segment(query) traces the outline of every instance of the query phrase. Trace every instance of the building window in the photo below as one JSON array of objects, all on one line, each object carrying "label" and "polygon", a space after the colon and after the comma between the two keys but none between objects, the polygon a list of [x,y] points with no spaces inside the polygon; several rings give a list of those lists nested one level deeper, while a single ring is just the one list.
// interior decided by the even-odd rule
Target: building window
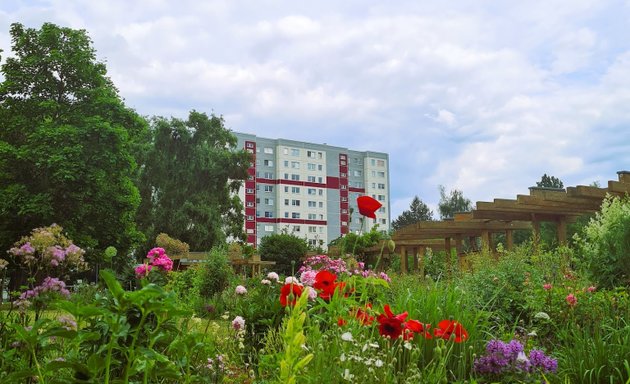
[{"label": "building window", "polygon": [[265,172],[264,174],[264,178],[269,179],[274,179],[274,176],[272,172]]},{"label": "building window", "polygon": [[321,159],[323,158],[323,153],[321,152],[317,152],[318,158]]},{"label": "building window", "polygon": [[294,227],[293,225],[293,232],[300,232],[300,226],[295,225]]},{"label": "building window", "polygon": [[256,198],[256,203],[259,204],[260,202],[260,198]]},{"label": "building window", "polygon": [[300,153],[299,149],[297,149],[293,148],[292,150],[291,148],[291,155],[294,156],[299,156],[300,154]]},{"label": "building window", "polygon": [[371,164],[372,166],[376,166],[376,160],[375,159],[371,159]]},{"label": "building window", "polygon": [[254,148],[254,143],[250,142],[247,142],[246,144],[246,148]]},{"label": "building window", "polygon": [[322,177],[318,177],[318,181],[321,185],[323,182],[323,178]]},{"label": "building window", "polygon": [[286,160],[284,161],[283,162],[284,167],[288,168],[289,166],[289,161]]},{"label": "building window", "polygon": [[378,173],[377,171],[377,176],[380,178],[384,178],[385,176],[385,172],[383,171],[379,171]]},{"label": "building window", "polygon": [[380,189],[384,190],[385,188],[385,184],[383,183],[378,183],[378,189]]},{"label": "building window", "polygon": [[308,242],[310,246],[315,247],[317,246],[317,239],[308,239]]},{"label": "building window", "polygon": [[346,190],[347,189],[347,185],[341,185],[340,188],[342,190]]},{"label": "building window", "polygon": [[288,155],[288,148],[283,148],[283,151],[284,155]]},{"label": "building window", "polygon": [[286,180],[290,179],[289,178],[289,174],[288,173],[284,173],[283,178]]},{"label": "building window", "polygon": [[380,209],[379,207],[379,211],[380,213],[384,213],[386,212],[386,208],[385,207],[381,207]]},{"label": "building window", "polygon": [[309,226],[308,228],[308,232],[311,233],[316,233],[317,229],[317,227],[313,226]]},{"label": "building window", "polygon": [[247,202],[246,205],[246,207],[254,207],[254,203],[252,202]]},{"label": "building window", "polygon": [[314,176],[307,176],[307,181],[310,182],[314,182],[312,183],[316,182],[316,177]]},{"label": "building window", "polygon": [[289,199],[284,199],[284,205],[287,206],[289,205]]},{"label": "building window", "polygon": [[310,213],[308,215],[308,219],[311,220],[316,220],[316,214]]},{"label": "building window", "polygon": [[319,189],[319,193],[318,193],[321,197],[323,194],[323,189]]},{"label": "building window", "polygon": [[254,216],[252,215],[248,215],[247,218],[248,221],[252,221],[254,220]]},{"label": "building window", "polygon": [[324,215],[323,214],[319,214],[319,216],[320,220],[324,220]]},{"label": "building window", "polygon": [[285,218],[289,218],[289,212],[284,212],[284,216]]},{"label": "building window", "polygon": [[307,194],[310,195],[316,195],[317,193],[315,188],[308,188],[307,190]]},{"label": "building window", "polygon": [[356,177],[361,177],[362,175],[362,171],[358,170],[354,170],[356,171],[353,171],[353,175]]},{"label": "building window", "polygon": [[323,165],[319,164],[318,164],[317,168],[318,166],[318,171],[322,171],[323,169]]},{"label": "building window", "polygon": [[300,187],[291,187],[291,189],[292,193],[299,194],[300,192]]},{"label": "building window", "polygon": [[273,226],[269,225],[265,225],[265,227],[264,227],[266,232],[272,232],[273,230]]},{"label": "building window", "polygon": [[385,161],[383,160],[377,160],[376,162],[376,166],[380,167],[384,167],[385,165]]},{"label": "building window", "polygon": [[347,202],[348,200],[348,198],[346,197],[341,197],[341,201],[343,202]]},{"label": "building window", "polygon": [[248,188],[247,190],[246,188],[246,193],[251,194],[255,193],[254,192],[254,189],[250,188]]},{"label": "building window", "polygon": [[253,234],[254,232],[254,230],[252,229],[247,229],[247,234]]},{"label": "building window", "polygon": [[260,217],[260,211],[257,210],[256,212],[256,216],[257,218]]},{"label": "building window", "polygon": [[345,154],[341,154],[340,157],[341,160],[346,160],[347,158]]},{"label": "building window", "polygon": [[272,198],[265,198],[264,200],[265,204],[270,205],[274,205],[274,199]]},{"label": "building window", "polygon": [[273,165],[273,161],[271,160],[264,160],[263,163],[266,166],[272,167]]},{"label": "building window", "polygon": [[378,196],[377,200],[382,201],[386,200],[385,199],[385,195],[378,195]]},{"label": "building window", "polygon": [[315,201],[308,201],[308,207],[311,208],[316,208],[317,204]]},{"label": "building window", "polygon": [[269,154],[273,154],[273,148],[265,147],[264,149],[264,153]]},{"label": "building window", "polygon": [[264,187],[264,191],[267,192],[273,192],[273,186],[269,185],[265,185]]},{"label": "building window", "polygon": [[292,212],[291,217],[294,219],[299,219],[300,217],[300,213],[298,212]]},{"label": "building window", "polygon": [[343,178],[347,178],[347,173],[342,172],[341,174],[340,172],[340,177]]},{"label": "building window", "polygon": [[348,163],[344,160],[342,160],[341,162],[340,160],[340,165],[342,166],[346,166],[347,164]]},{"label": "building window", "polygon": [[319,208],[323,208],[323,202],[320,201],[319,204]]},{"label": "building window", "polygon": [[300,163],[296,161],[292,161],[291,164],[291,168],[296,169],[300,169]]},{"label": "building window", "polygon": [[295,181],[299,181],[300,179],[299,174],[292,174],[291,176],[291,180]]},{"label": "building window", "polygon": [[312,171],[316,170],[316,164],[312,163],[308,163],[307,165],[307,169]]},{"label": "building window", "polygon": [[284,186],[284,192],[287,193],[289,192],[289,187],[288,186]]},{"label": "building window", "polygon": [[266,218],[273,218],[273,212],[269,211],[265,211],[265,213],[264,213]]},{"label": "building window", "polygon": [[296,199],[292,200],[292,206],[300,206],[300,200],[294,200]]},{"label": "building window", "polygon": [[385,219],[381,219],[381,224],[385,225],[387,222],[387,220]]}]

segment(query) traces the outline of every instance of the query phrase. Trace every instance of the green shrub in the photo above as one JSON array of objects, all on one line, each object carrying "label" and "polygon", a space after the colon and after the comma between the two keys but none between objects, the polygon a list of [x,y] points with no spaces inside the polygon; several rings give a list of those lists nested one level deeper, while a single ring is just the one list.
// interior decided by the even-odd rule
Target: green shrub
[{"label": "green shrub", "polygon": [[284,233],[279,233],[263,237],[259,249],[262,260],[276,261],[275,270],[278,273],[288,275],[292,274],[292,262],[294,263],[296,271],[299,266],[301,261],[308,251],[308,244],[305,240],[292,234]]},{"label": "green shrub", "polygon": [[582,262],[591,273],[598,286],[604,288],[611,288],[617,286],[630,284],[630,197],[626,195],[625,197],[609,197],[603,201],[601,212],[597,214],[584,229],[584,233],[577,242]]},{"label": "green shrub", "polygon": [[215,247],[208,253],[206,262],[202,266],[200,273],[198,285],[198,291],[200,296],[206,299],[212,297],[216,294],[220,293],[226,288],[227,288],[234,273],[229,261],[227,249],[224,247]]}]

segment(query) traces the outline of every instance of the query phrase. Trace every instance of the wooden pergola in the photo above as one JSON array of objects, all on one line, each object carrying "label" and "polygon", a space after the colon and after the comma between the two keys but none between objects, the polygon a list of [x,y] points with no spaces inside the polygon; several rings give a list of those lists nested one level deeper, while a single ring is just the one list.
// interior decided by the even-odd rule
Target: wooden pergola
[{"label": "wooden pergola", "polygon": [[492,233],[505,233],[507,249],[511,250],[513,246],[513,230],[533,230],[535,242],[540,238],[540,222],[553,222],[557,224],[557,236],[560,244],[565,244],[567,240],[567,224],[581,216],[599,211],[603,200],[608,194],[622,196],[630,193],[630,171],[619,171],[617,181],[609,181],[606,188],[580,185],[563,189],[530,187],[528,195],[517,195],[516,199],[496,199],[492,202],[477,202],[476,208],[470,212],[456,214],[453,220],[417,223],[398,230],[391,236],[396,244],[396,249],[401,256],[401,272],[406,273],[409,268],[407,264],[407,255],[411,253],[413,257],[413,269],[418,270],[418,255],[424,253],[428,247],[435,249],[445,249],[447,256],[447,262],[450,263],[450,256],[454,246],[459,260],[463,254],[462,246],[463,240],[469,237],[471,244],[476,244],[476,238],[481,237],[482,247],[492,250]]}]

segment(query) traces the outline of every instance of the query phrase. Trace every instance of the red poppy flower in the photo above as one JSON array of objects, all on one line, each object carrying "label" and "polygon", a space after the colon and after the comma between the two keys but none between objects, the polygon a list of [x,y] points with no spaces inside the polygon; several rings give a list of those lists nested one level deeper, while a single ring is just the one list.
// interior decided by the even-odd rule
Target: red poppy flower
[{"label": "red poppy flower", "polygon": [[384,308],[385,314],[380,314],[377,319],[379,323],[379,332],[381,336],[387,336],[393,339],[400,337],[403,331],[403,324],[408,314],[407,312],[401,313],[403,314],[394,315],[390,309],[389,305],[385,305]]},{"label": "red poppy flower", "polygon": [[328,300],[332,297],[337,286],[336,281],[337,276],[334,274],[326,270],[322,270],[317,273],[315,277],[315,282],[312,286],[319,291],[319,295],[323,300]]},{"label": "red poppy flower", "polygon": [[289,283],[284,285],[281,289],[280,301],[282,306],[286,307],[287,305],[294,306],[297,300],[301,296],[303,289],[303,287],[297,284],[293,283],[293,284]]},{"label": "red poppy flower", "polygon": [[371,309],[372,307],[371,303],[368,303],[365,308],[365,312],[361,307],[356,310],[355,317],[362,325],[371,325],[374,320],[374,316],[370,316],[368,312],[367,313],[367,309]]},{"label": "red poppy flower", "polygon": [[465,341],[468,337],[468,333],[460,323],[456,321],[452,320],[443,320],[438,323],[438,328],[434,329],[434,336],[442,338],[448,341],[454,334],[454,342],[459,343]]},{"label": "red poppy flower", "polygon": [[375,212],[383,205],[373,198],[369,196],[361,196],[357,198],[357,203],[360,214],[367,217],[371,218],[376,219]]},{"label": "red poppy flower", "polygon": [[339,316],[337,323],[337,324],[339,327],[344,326],[347,324],[347,321],[344,319],[340,317]]},{"label": "red poppy flower", "polygon": [[430,324],[424,324],[416,320],[410,319],[403,325],[404,329],[404,337],[407,341],[407,339],[412,339],[417,334],[421,334],[427,339],[433,338],[429,332]]}]

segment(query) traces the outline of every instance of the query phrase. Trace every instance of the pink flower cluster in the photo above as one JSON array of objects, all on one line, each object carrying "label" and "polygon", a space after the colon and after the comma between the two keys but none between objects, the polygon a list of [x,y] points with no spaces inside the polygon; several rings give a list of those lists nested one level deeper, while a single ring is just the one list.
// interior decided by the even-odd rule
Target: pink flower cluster
[{"label": "pink flower cluster", "polygon": [[32,289],[30,289],[22,293],[19,297],[13,304],[17,306],[19,309],[23,309],[27,308],[31,304],[30,300],[38,297],[41,295],[48,293],[57,293],[67,298],[71,297],[70,296],[70,292],[66,287],[65,282],[56,278],[50,277],[46,277],[42,283],[38,286]]},{"label": "pink flower cluster", "polygon": [[377,273],[369,269],[365,269],[365,265],[362,261],[357,263],[357,268],[353,269],[348,269],[346,262],[342,259],[332,259],[325,255],[315,255],[306,259],[298,271],[300,274],[300,280],[306,285],[310,285],[305,281],[311,281],[311,277],[315,276],[306,272],[312,272],[316,273],[319,271],[326,270],[338,275],[343,274],[350,276],[355,275],[359,275],[366,278],[371,277],[382,279],[388,282],[392,282],[387,274],[383,272]]},{"label": "pink flower cluster", "polygon": [[168,256],[163,248],[157,247],[148,252],[147,257],[150,263],[141,264],[135,268],[136,277],[140,279],[146,277],[153,268],[154,267],[163,271],[168,272],[172,270],[173,266],[173,262]]}]

